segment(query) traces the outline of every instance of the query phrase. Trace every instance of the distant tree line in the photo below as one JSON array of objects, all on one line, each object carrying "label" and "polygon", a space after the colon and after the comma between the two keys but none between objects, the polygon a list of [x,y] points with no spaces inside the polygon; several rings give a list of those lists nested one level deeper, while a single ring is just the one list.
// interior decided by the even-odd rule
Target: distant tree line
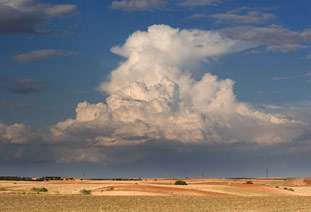
[{"label": "distant tree line", "polygon": [[109,181],[107,180],[118,181],[142,181],[142,179],[140,178],[90,178],[86,180],[104,180]]},{"label": "distant tree line", "polygon": [[3,180],[10,181],[41,181],[58,180],[63,180],[63,178],[62,177],[54,176],[48,176],[36,178],[26,177],[10,176],[0,176],[0,180],[5,181]]}]

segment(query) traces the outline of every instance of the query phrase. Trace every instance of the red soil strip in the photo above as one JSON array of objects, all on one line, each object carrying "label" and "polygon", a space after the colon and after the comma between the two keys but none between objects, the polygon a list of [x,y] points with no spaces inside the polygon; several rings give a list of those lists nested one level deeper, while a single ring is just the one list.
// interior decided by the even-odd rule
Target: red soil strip
[{"label": "red soil strip", "polygon": [[169,187],[158,186],[140,185],[124,185],[119,186],[113,186],[114,188],[114,190],[129,190],[134,191],[132,190],[138,191],[155,192],[174,193],[172,194],[182,195],[201,196],[235,196],[229,194],[214,192],[204,191],[192,189],[181,188]]},{"label": "red soil strip", "polygon": [[311,178],[305,178],[303,181],[305,185],[310,186],[311,184]]},{"label": "red soil strip", "polygon": [[[266,186],[254,184],[231,184],[231,186],[232,186],[244,189],[250,189],[260,191],[273,193],[282,194],[288,194],[286,195],[290,194],[288,191],[286,191],[280,188],[274,188]],[[291,194],[291,195],[295,195],[293,194]]]}]

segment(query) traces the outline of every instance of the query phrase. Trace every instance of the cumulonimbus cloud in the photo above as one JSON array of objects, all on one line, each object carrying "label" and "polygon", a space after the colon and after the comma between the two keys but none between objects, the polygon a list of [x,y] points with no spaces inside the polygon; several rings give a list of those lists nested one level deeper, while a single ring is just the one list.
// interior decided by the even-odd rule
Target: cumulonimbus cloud
[{"label": "cumulonimbus cloud", "polygon": [[126,58],[122,64],[111,72],[110,80],[102,83],[99,89],[109,95],[105,103],[92,104],[85,102],[78,104],[76,111],[76,118],[61,122],[51,128],[54,138],[60,140],[73,140],[77,142],[85,141],[94,145],[104,146],[134,145],[154,140],[176,141],[186,143],[200,143],[233,142],[241,141],[268,144],[291,141],[300,135],[303,123],[289,119],[278,114],[271,114],[262,112],[255,109],[249,104],[237,101],[233,91],[234,82],[229,79],[220,79],[216,76],[206,72],[199,80],[194,80],[193,75],[196,65],[211,58],[254,47],[249,43],[222,37],[219,33],[211,31],[191,30],[183,30],[175,29],[165,25],[155,25],[148,28],[148,32],[138,31],[132,34],[123,45],[112,48],[113,52]]},{"label": "cumulonimbus cloud", "polygon": [[[26,143],[43,140],[51,144],[53,151],[54,159],[59,162],[84,161],[94,162],[99,161],[108,163],[140,160],[146,156],[138,149],[148,144],[157,145],[169,144],[173,148],[176,144],[191,146],[201,145],[205,148],[216,144],[251,143],[266,145],[295,141],[309,136],[310,126],[307,122],[293,120],[280,114],[274,114],[261,111],[250,104],[238,101],[234,93],[234,82],[230,79],[220,79],[206,70],[202,70],[203,66],[198,64],[203,63],[207,66],[212,58],[235,52],[241,51],[255,47],[251,43],[223,37],[219,32],[196,30],[182,30],[163,25],[154,25],[149,27],[147,31],[138,31],[129,36],[124,45],[112,47],[112,52],[126,58],[123,62],[111,72],[109,80],[101,83],[98,89],[108,95],[105,101],[94,104],[86,102],[79,103],[76,108],[76,117],[58,123],[50,128],[50,132],[45,134],[20,124],[14,125],[0,125],[0,140],[13,143]],[[134,155],[126,155],[127,149],[137,149]],[[197,73],[204,73],[198,80]],[[127,157],[119,157],[124,153]]]}]

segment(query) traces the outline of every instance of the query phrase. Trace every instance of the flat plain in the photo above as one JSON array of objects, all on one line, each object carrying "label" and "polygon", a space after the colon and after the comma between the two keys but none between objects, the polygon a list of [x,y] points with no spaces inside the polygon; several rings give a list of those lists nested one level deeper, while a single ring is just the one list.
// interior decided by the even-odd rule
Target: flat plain
[{"label": "flat plain", "polygon": [[[56,212],[128,212],[218,212],[294,212],[311,212],[311,179],[301,178],[278,178],[256,179],[224,179],[198,178],[196,179],[180,179],[187,182],[189,185],[173,185],[177,179],[142,179],[138,181],[110,180],[83,180],[79,179],[69,180],[36,182],[30,181],[0,181],[0,212],[35,212],[39,211]],[[33,187],[42,188],[47,188],[49,192],[36,192],[32,190]],[[83,189],[91,190],[91,195],[84,195],[79,192]]]}]

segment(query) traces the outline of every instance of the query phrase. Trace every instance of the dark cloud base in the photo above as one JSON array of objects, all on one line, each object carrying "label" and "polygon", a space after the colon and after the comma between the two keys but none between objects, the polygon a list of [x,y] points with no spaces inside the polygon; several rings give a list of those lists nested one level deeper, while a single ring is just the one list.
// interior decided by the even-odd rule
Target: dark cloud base
[{"label": "dark cloud base", "polygon": [[310,146],[311,142],[307,142],[291,144],[282,144],[270,146],[260,146],[253,144],[247,144],[243,143],[233,144],[189,145],[177,143],[168,143],[162,140],[159,146],[159,141],[155,141],[136,146],[128,147],[99,147],[95,149],[106,155],[106,160],[94,162],[54,162],[64,156],[62,154],[88,148],[87,146],[58,144],[52,145],[41,144],[27,145],[12,144],[8,145],[2,144],[0,147],[0,159],[1,175],[36,176],[52,175],[81,177],[83,172],[89,177],[115,178],[120,177],[199,177],[203,174],[206,177],[219,177],[223,178],[236,177],[265,177],[267,167],[270,172],[270,177],[302,177],[311,176],[311,172],[309,168],[309,162],[311,158],[307,146]]}]

